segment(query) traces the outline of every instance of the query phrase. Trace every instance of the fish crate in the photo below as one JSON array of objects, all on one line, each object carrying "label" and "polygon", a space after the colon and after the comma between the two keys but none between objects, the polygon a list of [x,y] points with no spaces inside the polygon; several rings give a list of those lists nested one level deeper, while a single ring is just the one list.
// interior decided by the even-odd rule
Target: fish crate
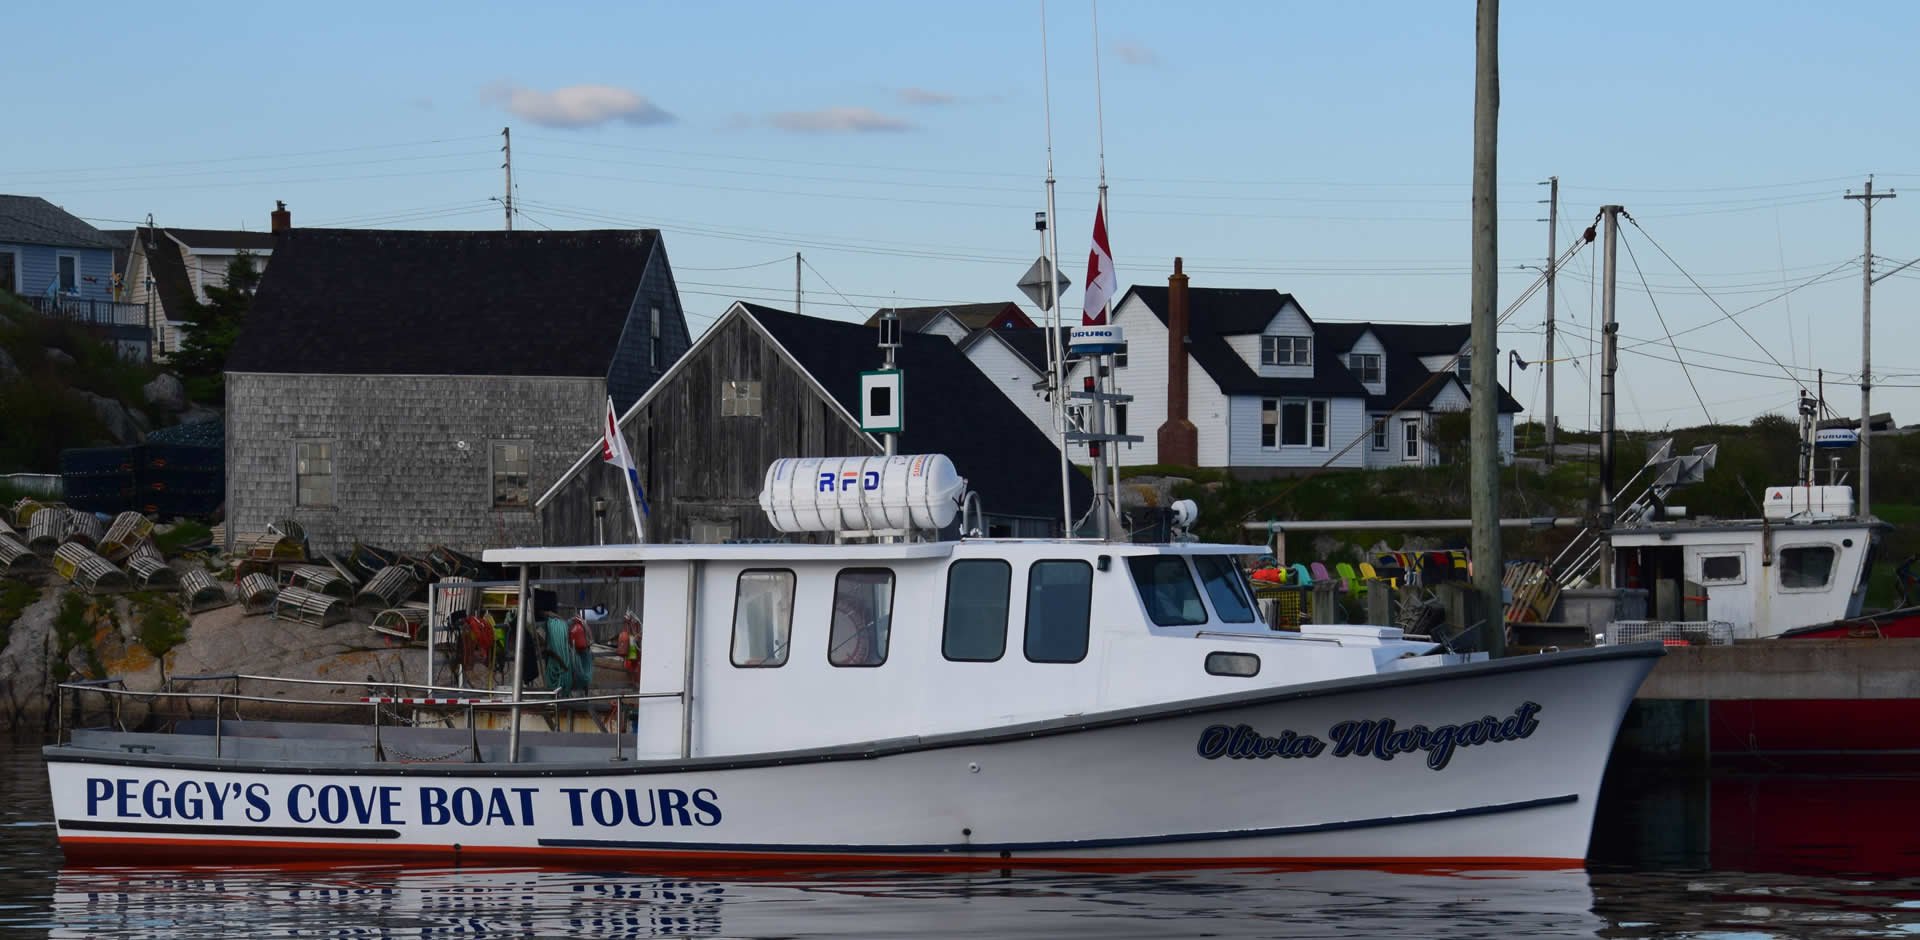
[{"label": "fish crate", "polygon": [[270,574],[260,573],[247,574],[239,580],[238,587],[241,600],[247,613],[254,614],[268,613],[273,611],[280,589],[278,582]]},{"label": "fish crate", "polygon": [[231,605],[235,601],[224,586],[217,582],[203,570],[193,569],[186,572],[180,579],[180,591],[189,612],[195,613]]},{"label": "fish crate", "polygon": [[414,592],[418,584],[413,572],[408,566],[395,565],[380,570],[353,598],[353,606],[376,611],[400,607]]},{"label": "fish crate", "polygon": [[31,551],[25,544],[13,536],[0,534],[0,573],[12,575],[20,575],[39,570],[44,564],[40,556]]},{"label": "fish crate", "polygon": [[67,509],[68,527],[62,542],[76,542],[84,545],[91,550],[96,548],[105,536],[105,526],[94,513],[76,509]]},{"label": "fish crate", "polygon": [[119,514],[108,528],[96,547],[96,551],[113,562],[123,561],[132,555],[137,547],[150,536],[154,527],[153,521],[143,514],[127,510]]},{"label": "fish crate", "polygon": [[54,555],[52,566],[58,575],[79,587],[93,593],[108,593],[124,591],[133,587],[127,574],[111,562],[78,543],[68,543],[59,546]]},{"label": "fish crate", "polygon": [[1734,627],[1728,621],[1686,621],[1626,620],[1609,622],[1605,631],[1605,644],[1610,646],[1644,642],[1662,642],[1667,645],[1698,646],[1731,645],[1734,640]]},{"label": "fish crate", "polygon": [[52,555],[65,539],[71,523],[68,514],[62,509],[55,510],[44,508],[33,514],[28,524],[28,538],[26,544],[33,551],[43,556]]},{"label": "fish crate", "polygon": [[164,561],[159,558],[157,552],[150,554],[136,554],[127,561],[127,570],[137,585],[144,589],[172,588],[180,586],[180,578]]},{"label": "fish crate", "polygon": [[354,595],[354,587],[337,571],[329,565],[299,565],[288,569],[287,583],[291,586],[314,591],[349,600]]},{"label": "fish crate", "polygon": [[368,628],[373,632],[386,637],[391,641],[409,643],[420,638],[423,634],[428,614],[425,605],[410,603],[405,606],[383,610],[377,613]]},{"label": "fish crate", "polygon": [[347,604],[343,599],[297,587],[286,587],[279,590],[273,605],[273,619],[295,621],[323,627],[348,620]]}]

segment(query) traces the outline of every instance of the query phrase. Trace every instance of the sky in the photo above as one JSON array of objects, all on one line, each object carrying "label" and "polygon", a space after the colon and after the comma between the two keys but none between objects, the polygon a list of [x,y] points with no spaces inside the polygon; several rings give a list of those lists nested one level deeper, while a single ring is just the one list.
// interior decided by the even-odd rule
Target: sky
[{"label": "sky", "polygon": [[[738,298],[791,307],[798,251],[805,313],[860,320],[881,306],[1022,299],[1014,285],[1040,250],[1032,213],[1045,207],[1049,107],[1061,267],[1077,282],[1084,271],[1104,135],[1111,239],[1121,284],[1161,284],[1180,255],[1195,287],[1270,287],[1293,294],[1315,319],[1456,322],[1468,319],[1475,12],[1472,2],[1327,3],[980,0],[964,4],[885,2],[524,3],[90,4],[85,9],[29,0],[10,7],[0,192],[43,196],[106,229],[152,218],[161,226],[265,229],[274,200],[286,200],[296,226],[495,229],[503,225],[500,129],[512,127],[515,228],[661,228],[696,335]],[[1912,120],[1920,3],[1506,3],[1500,20],[1499,289],[1502,310],[1528,292],[1548,251],[1544,179],[1559,177],[1562,251],[1608,202],[1626,206],[1618,280],[1621,424],[1672,428],[1785,412],[1825,368],[1831,408],[1850,416],[1860,407],[1862,203],[1841,198],[1877,173],[1874,241],[1878,273],[1920,256],[1920,123]],[[1874,409],[1920,423],[1920,264],[1874,288]],[[1585,250],[1561,270],[1557,402],[1562,427],[1593,427],[1598,251]],[[1544,357],[1544,293],[1536,291],[1505,321],[1500,344],[1534,363]],[[1539,364],[1515,374],[1514,395],[1536,415],[1543,408]]]}]

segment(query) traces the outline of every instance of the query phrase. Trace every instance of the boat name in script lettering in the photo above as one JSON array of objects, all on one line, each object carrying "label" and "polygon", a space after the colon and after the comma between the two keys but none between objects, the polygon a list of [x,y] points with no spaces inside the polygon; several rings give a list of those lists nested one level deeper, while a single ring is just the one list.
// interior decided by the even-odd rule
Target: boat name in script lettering
[{"label": "boat name in script lettering", "polygon": [[1263,735],[1247,724],[1209,726],[1201,732],[1196,750],[1203,759],[1317,758],[1331,746],[1332,757],[1370,756],[1387,761],[1402,753],[1425,752],[1427,767],[1438,772],[1448,766],[1458,748],[1526,739],[1537,729],[1541,705],[1528,700],[1504,718],[1489,715],[1475,721],[1430,727],[1420,723],[1401,729],[1392,718],[1349,720],[1336,723],[1324,738],[1284,729],[1278,736]]}]

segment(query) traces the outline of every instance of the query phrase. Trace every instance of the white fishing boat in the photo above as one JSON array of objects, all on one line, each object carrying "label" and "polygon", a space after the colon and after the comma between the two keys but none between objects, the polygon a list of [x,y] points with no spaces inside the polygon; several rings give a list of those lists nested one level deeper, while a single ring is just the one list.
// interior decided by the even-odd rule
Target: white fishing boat
[{"label": "white fishing boat", "polygon": [[[1660,649],[1626,646],[1487,661],[1384,626],[1316,625],[1280,632],[1261,622],[1236,559],[1257,546],[1049,539],[919,540],[901,533],[852,544],[621,545],[490,550],[485,558],[537,583],[540,569],[598,569],[643,582],[643,640],[637,686],[615,699],[574,700],[575,709],[617,704],[609,732],[530,731],[560,703],[429,690],[401,704],[505,713],[509,729],[233,720],[178,722],[171,732],[76,729],[46,751],[60,841],[70,857],[90,860],[371,858],[693,860],[768,863],[1140,865],[1249,862],[1578,866],[1584,858],[1604,764],[1623,712]],[[770,470],[762,502],[782,528],[922,529],[951,523],[961,483],[944,457],[784,460]]]}]

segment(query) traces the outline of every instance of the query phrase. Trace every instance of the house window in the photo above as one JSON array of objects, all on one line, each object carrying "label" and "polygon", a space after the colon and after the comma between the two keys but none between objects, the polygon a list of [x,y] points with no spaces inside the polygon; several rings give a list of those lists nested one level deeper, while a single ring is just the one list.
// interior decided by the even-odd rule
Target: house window
[{"label": "house window", "polygon": [[529,481],[531,449],[529,443],[516,441],[493,441],[491,445],[492,504],[494,508],[523,509],[530,505]]},{"label": "house window", "polygon": [[762,416],[762,383],[758,381],[727,380],[722,383],[721,416],[756,417]]},{"label": "house window", "polygon": [[1419,461],[1421,457],[1421,418],[1401,418],[1403,443],[1403,459],[1407,461]]},{"label": "house window", "polygon": [[1374,414],[1369,416],[1371,423],[1371,450],[1384,452],[1389,449],[1387,416],[1382,414]]},{"label": "house window", "polygon": [[1472,353],[1463,353],[1458,358],[1456,368],[1456,374],[1461,381],[1470,385],[1472,372]]},{"label": "house window", "polygon": [[18,253],[10,251],[0,251],[0,292],[9,292],[20,293]]},{"label": "house window", "polygon": [[1309,401],[1309,446],[1315,449],[1327,449],[1329,445],[1328,433],[1330,404],[1328,400],[1317,399]]},{"label": "house window", "polygon": [[1261,442],[1263,447],[1308,447],[1323,449],[1328,446],[1329,401],[1322,399],[1264,399],[1262,403],[1262,421]]},{"label": "house window", "polygon": [[58,290],[63,293],[72,294],[78,293],[79,275],[79,260],[77,256],[63,254],[58,257]]},{"label": "house window", "polygon": [[734,538],[736,533],[735,524],[730,521],[719,522],[703,520],[695,520],[690,525],[690,537],[692,542],[700,544],[722,544]]},{"label": "house window", "polygon": [[656,370],[660,368],[662,359],[661,322],[661,312],[659,307],[655,306],[650,308],[650,337],[649,356],[650,366]]},{"label": "house window", "polygon": [[1791,590],[1816,590],[1826,588],[1831,581],[1837,551],[1831,546],[1821,545],[1817,546],[1799,546],[1780,549],[1780,587]]},{"label": "house window", "polygon": [[1311,337],[1301,336],[1277,336],[1267,335],[1262,337],[1262,365],[1273,366],[1305,366],[1311,364]]},{"label": "house window", "polygon": [[1124,403],[1117,403],[1113,406],[1114,422],[1113,433],[1117,435],[1127,435],[1128,404]]},{"label": "house window", "polygon": [[751,569],[741,572],[737,582],[735,613],[730,657],[733,666],[745,668],[777,668],[787,661],[792,620],[795,583],[795,574],[788,570]]},{"label": "house window", "polygon": [[849,568],[841,571],[836,580],[828,650],[830,663],[835,666],[852,667],[869,667],[882,665],[887,658],[894,583],[894,572],[885,568]]},{"label": "house window", "polygon": [[1262,404],[1261,447],[1266,448],[1275,448],[1278,444],[1278,401],[1273,399],[1263,399]]},{"label": "house window", "polygon": [[942,649],[944,658],[952,661],[971,662],[994,662],[1001,658],[1005,650],[1010,597],[1011,566],[1006,562],[998,560],[961,560],[949,566]]},{"label": "house window", "polygon": [[1088,648],[1093,569],[1089,563],[1076,560],[1042,560],[1034,563],[1029,569],[1024,651],[1028,661],[1038,663],[1077,663],[1085,658]]},{"label": "house window", "polygon": [[1126,346],[1123,345],[1117,352],[1113,354],[1112,363],[1114,369],[1126,368],[1128,363],[1128,352]]},{"label": "house window", "polygon": [[1743,555],[1739,554],[1702,556],[1700,560],[1700,579],[1703,584],[1731,584],[1744,582],[1743,569]]},{"label": "house window", "polygon": [[1357,354],[1349,354],[1348,361],[1349,368],[1362,384],[1380,384],[1383,380],[1382,356],[1378,354]]},{"label": "house window", "polygon": [[331,507],[335,505],[336,486],[331,441],[297,441],[295,445],[295,465],[296,505],[303,507]]}]

